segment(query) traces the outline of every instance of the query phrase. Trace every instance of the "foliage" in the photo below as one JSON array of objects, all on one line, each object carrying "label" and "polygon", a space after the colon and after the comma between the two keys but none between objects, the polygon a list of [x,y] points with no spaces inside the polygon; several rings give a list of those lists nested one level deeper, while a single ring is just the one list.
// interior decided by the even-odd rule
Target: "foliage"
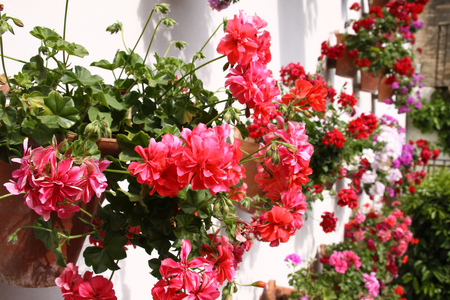
[{"label": "foliage", "polygon": [[407,116],[412,119],[413,125],[424,133],[431,133],[436,132],[438,135],[438,145],[443,152],[449,153],[450,145],[450,121],[448,117],[450,114],[450,108],[448,104],[450,98],[450,94],[447,89],[436,89],[431,96],[430,100],[422,102],[422,109],[413,111]]},{"label": "foliage", "polygon": [[405,287],[405,298],[410,299],[448,299],[450,295],[449,287],[450,283],[450,208],[449,204],[450,198],[450,192],[448,188],[450,184],[450,172],[446,168],[431,175],[423,182],[414,195],[409,195],[401,199],[402,203],[401,208],[412,217],[412,223],[411,230],[415,237],[419,239],[419,243],[409,247],[407,252],[408,258],[408,262],[401,267],[399,271],[400,276],[397,281]]}]

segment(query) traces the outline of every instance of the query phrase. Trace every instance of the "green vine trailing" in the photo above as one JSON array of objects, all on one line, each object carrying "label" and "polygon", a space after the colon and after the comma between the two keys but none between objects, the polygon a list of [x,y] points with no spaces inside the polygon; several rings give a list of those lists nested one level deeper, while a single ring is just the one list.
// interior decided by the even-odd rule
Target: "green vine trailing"
[{"label": "green vine trailing", "polygon": [[450,108],[449,104],[450,96],[448,89],[438,89],[432,94],[429,102],[424,101],[422,109],[413,111],[408,115],[412,120],[415,127],[421,130],[422,133],[431,133],[436,132],[439,138],[438,145],[443,151],[443,152],[448,154],[450,150]]}]

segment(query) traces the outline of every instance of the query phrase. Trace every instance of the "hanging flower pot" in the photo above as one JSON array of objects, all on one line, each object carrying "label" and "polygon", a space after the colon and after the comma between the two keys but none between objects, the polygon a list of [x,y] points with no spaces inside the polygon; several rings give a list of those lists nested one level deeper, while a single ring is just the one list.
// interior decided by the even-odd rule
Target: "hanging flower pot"
[{"label": "hanging flower pot", "polygon": [[[55,285],[54,279],[59,276],[63,269],[62,267],[56,265],[56,259],[52,251],[47,249],[42,241],[37,239],[33,229],[29,228],[24,228],[17,232],[18,242],[8,244],[8,237],[19,228],[25,226],[31,226],[41,217],[24,204],[24,199],[23,195],[6,197],[0,201],[0,220],[2,230],[0,234],[0,247],[2,251],[0,258],[0,281],[12,285],[26,287],[46,287]],[[81,212],[72,215],[72,217],[64,220],[57,218],[56,214],[51,217],[53,225],[61,228],[61,230],[70,232],[70,235],[79,235],[88,232],[90,228],[78,218],[83,218],[90,221],[89,217]],[[70,241],[70,246],[66,242],[62,247],[62,252],[67,259],[67,262],[76,262],[81,252],[85,238],[78,238]],[[0,162],[1,171],[0,180],[5,183],[11,178],[11,174],[16,168],[16,166]],[[95,197],[88,203],[79,206],[92,214],[95,213],[97,206],[101,199]],[[0,185],[0,193],[3,195],[8,193],[4,186]]]},{"label": "hanging flower pot", "polygon": [[[352,78],[356,76],[358,70],[355,64],[354,59],[348,55],[348,51],[345,51],[343,56],[336,59],[336,75],[343,77]],[[343,40],[342,34],[336,33],[336,38],[338,43],[343,41],[341,40]]]},{"label": "hanging flower pot", "polygon": [[389,0],[371,0],[370,3],[370,8],[377,6],[380,7],[384,7],[391,1]]},{"label": "hanging flower pot", "polygon": [[[0,246],[2,253],[0,257],[0,281],[11,285],[36,288],[54,286],[55,280],[61,273],[63,268],[57,265],[57,259],[52,250],[46,248],[45,243],[36,237],[35,233],[39,234],[46,230],[27,228],[33,226],[40,217],[37,213],[24,204],[24,195],[9,196],[0,200],[0,222],[2,230],[0,234]],[[100,197],[94,196],[88,203],[78,200],[77,204],[82,210],[72,214],[68,219],[60,219],[55,212],[51,212],[50,218],[53,228],[58,228],[58,231],[68,233],[72,236],[82,236],[65,242],[61,247],[60,251],[66,258],[66,263],[76,263],[83,248],[85,239],[84,235],[92,229],[80,219],[91,222],[92,218],[83,212],[83,210],[94,216],[98,205],[104,198],[104,194]],[[9,193],[3,184],[12,179],[12,174],[20,165],[16,163],[8,164],[0,161],[0,195],[4,195]],[[108,139],[100,142],[99,148],[103,155],[114,155],[118,143]],[[8,243],[9,236],[17,231],[17,243]]]},{"label": "hanging flower pot", "polygon": [[332,59],[328,57],[326,59],[326,67],[329,69],[336,68],[337,60],[338,59]]},{"label": "hanging flower pot", "polygon": [[385,83],[386,79],[386,77],[384,77],[380,80],[378,88],[378,101],[384,103],[387,99],[391,99],[393,95],[394,89],[393,89],[391,84],[387,84]]},{"label": "hanging flower pot", "polygon": [[377,92],[381,76],[381,72],[380,71],[380,75],[376,76],[367,71],[361,71],[361,85],[360,90],[363,91],[372,93],[376,93]]}]

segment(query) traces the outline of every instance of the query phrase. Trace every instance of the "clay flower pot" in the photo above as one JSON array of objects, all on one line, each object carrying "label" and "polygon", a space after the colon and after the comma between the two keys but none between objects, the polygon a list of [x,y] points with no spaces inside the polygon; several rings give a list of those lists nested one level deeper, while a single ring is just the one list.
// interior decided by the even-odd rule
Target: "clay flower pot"
[{"label": "clay flower pot", "polygon": [[385,83],[386,77],[384,77],[380,80],[378,88],[378,101],[383,103],[387,100],[385,99],[391,99],[393,95],[394,90],[392,87],[392,85],[388,84]]},{"label": "clay flower pot", "polygon": [[[358,70],[355,64],[355,59],[348,56],[348,52],[346,51],[345,51],[343,56],[339,58],[337,58],[336,63],[336,75],[343,77],[350,78],[354,78],[356,75]],[[336,38],[338,43],[343,41],[342,40],[342,34],[336,33]]]},{"label": "clay flower pot", "polygon": [[[6,197],[0,201],[0,221],[2,230],[0,232],[0,247],[2,254],[0,257],[0,281],[12,285],[26,287],[47,287],[55,285],[54,279],[59,276],[63,269],[62,267],[56,265],[56,259],[52,251],[47,249],[42,241],[36,238],[33,229],[23,229],[18,232],[18,242],[14,244],[8,244],[8,237],[18,229],[23,226],[32,226],[40,216],[24,204],[24,199],[23,195]],[[71,235],[77,235],[89,232],[90,228],[79,219],[79,216],[89,221],[91,220],[82,212],[74,213],[71,218],[62,220],[58,218],[55,213],[51,218],[53,225],[65,230],[69,231]],[[68,262],[76,262],[81,252],[85,238],[78,238],[70,241],[70,245],[64,244],[62,248],[62,252],[66,257]],[[12,165],[0,161],[0,167],[2,171],[0,175],[1,182],[4,183],[11,179],[11,174],[20,164]],[[80,206],[94,215],[97,207],[101,199],[97,198],[93,198],[89,203]],[[9,193],[1,183],[0,190],[1,195]]]},{"label": "clay flower pot", "polygon": [[361,85],[360,90],[363,91],[372,93],[376,93],[378,89],[379,84],[381,77],[381,73],[377,76],[375,76],[367,71],[361,71]]},{"label": "clay flower pot", "polygon": [[265,289],[263,293],[260,298],[260,300],[288,300],[291,294],[296,291],[295,289],[286,287],[276,286],[276,284],[275,280],[269,280]]},{"label": "clay flower pot", "polygon": [[369,4],[370,8],[371,8],[375,6],[381,7],[385,7],[390,1],[391,0],[373,0],[369,1],[370,5]]},{"label": "clay flower pot", "polygon": [[[24,195],[18,195],[0,199],[0,241],[1,254],[0,259],[0,281],[12,285],[32,288],[55,286],[55,278],[59,276],[64,268],[57,265],[55,256],[52,251],[47,249],[42,241],[35,237],[34,229],[28,228],[21,229],[17,234],[19,240],[14,244],[8,244],[8,237],[22,226],[32,226],[41,217],[24,203]],[[92,219],[81,211],[73,214],[69,219],[60,219],[54,212],[51,216],[52,225],[63,231],[67,231],[72,235],[80,235],[88,232],[92,229],[79,219],[82,218],[90,223]],[[76,263],[83,248],[85,237],[80,237],[66,242],[62,247],[62,252],[66,259],[66,263],[72,262]],[[12,172],[20,166],[18,163],[8,164],[0,161],[0,195],[4,195],[9,193],[3,185],[12,178]],[[121,152],[115,139],[101,139],[98,144],[103,158],[106,154],[116,156]],[[79,206],[94,216],[98,205],[104,200],[104,194],[101,198],[93,197],[90,202],[86,204],[80,201]],[[73,140],[76,136],[68,136],[68,140]]]}]

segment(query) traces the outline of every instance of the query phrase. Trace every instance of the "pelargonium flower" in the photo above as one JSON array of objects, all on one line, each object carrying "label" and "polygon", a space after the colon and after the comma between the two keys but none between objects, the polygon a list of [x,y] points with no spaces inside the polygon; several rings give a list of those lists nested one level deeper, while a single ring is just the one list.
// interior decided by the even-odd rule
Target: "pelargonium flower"
[{"label": "pelargonium flower", "polygon": [[311,108],[316,111],[325,111],[326,107],[326,97],[328,92],[322,81],[318,80],[314,85],[308,81],[302,79],[298,79],[295,83],[295,88],[291,89],[290,93],[284,94],[281,100],[284,104],[289,105],[298,106],[300,109],[305,110]]},{"label": "pelargonium flower", "polygon": [[129,165],[128,170],[134,176],[136,176],[137,181],[142,184],[145,184],[152,188],[150,192],[150,195],[157,193],[162,196],[172,197],[177,196],[179,191],[187,185],[179,180],[176,167],[175,162],[172,156],[178,148],[182,147],[182,140],[178,137],[169,134],[165,134],[160,142],[156,142],[152,137],[147,148],[136,146],[135,151],[141,156],[144,161],[142,162],[133,162]]},{"label": "pelargonium flower", "polygon": [[365,273],[362,275],[365,282],[365,286],[366,288],[372,296],[377,297],[379,293],[380,289],[380,284],[377,278],[376,279],[376,274],[375,272],[371,272],[370,274]]},{"label": "pelargonium flower", "polygon": [[227,22],[227,27],[225,31],[226,35],[220,41],[217,48],[217,52],[221,54],[227,55],[229,63],[233,65],[237,63],[242,65],[246,65],[260,57],[265,59],[264,64],[268,63],[267,58],[271,59],[269,53],[258,55],[258,51],[269,51],[267,39],[270,39],[270,35],[259,30],[267,26],[267,22],[266,22],[257,16],[248,16],[242,11],[240,11],[239,18],[236,14],[233,19]]},{"label": "pelargonium flower", "polygon": [[25,203],[38,214],[43,216],[44,220],[49,221],[51,211],[56,211],[59,217],[63,219],[69,218],[73,213],[80,210],[79,205],[74,205],[75,201],[80,200],[86,203],[90,202],[94,195],[100,195],[105,191],[107,186],[106,179],[102,172],[110,163],[105,161],[100,163],[96,160],[89,157],[75,160],[73,157],[59,153],[58,145],[55,138],[51,145],[45,148],[39,147],[34,149],[28,148],[28,140],[24,139],[24,156],[20,159],[13,159],[13,161],[21,164],[20,168],[12,172],[12,176],[16,181],[11,180],[4,185],[11,194],[17,195],[23,193],[25,194]]},{"label": "pelargonium flower", "polygon": [[321,217],[322,219],[322,223],[321,221],[320,226],[322,226],[324,232],[326,233],[334,231],[336,227],[337,218],[334,218],[334,212],[324,212]]},{"label": "pelargonium flower", "polygon": [[339,191],[338,195],[338,199],[339,199],[337,204],[342,207],[346,205],[350,207],[352,209],[357,207],[358,203],[358,197],[352,187],[348,188],[343,188]]},{"label": "pelargonium flower", "polygon": [[270,242],[270,246],[274,247],[278,246],[280,242],[285,243],[289,241],[291,235],[295,234],[295,229],[290,225],[294,219],[293,215],[286,209],[282,207],[274,205],[271,210],[264,213],[261,217],[263,224],[255,224],[255,230],[258,236],[260,236],[261,240],[266,242]]},{"label": "pelargonium flower", "polygon": [[350,121],[347,130],[352,134],[353,138],[358,139],[365,139],[369,137],[372,132],[376,129],[378,124],[378,120],[376,116],[374,114],[370,113],[362,113],[361,116],[355,119]]},{"label": "pelargonium flower", "polygon": [[330,146],[328,145],[330,144],[334,145],[337,149],[341,149],[344,145],[346,140],[342,133],[336,128],[335,128],[331,131],[326,133],[325,137],[322,139],[322,143],[326,146]]},{"label": "pelargonium flower", "polygon": [[295,265],[297,265],[301,264],[302,261],[299,255],[294,253],[292,254],[290,254],[286,256],[285,261],[290,262],[291,262]]},{"label": "pelargonium flower", "polygon": [[230,73],[225,77],[229,78],[225,81],[225,86],[229,88],[233,96],[236,97],[241,104],[247,104],[248,107],[252,109],[258,104],[263,103],[272,103],[280,93],[279,89],[276,85],[276,82],[272,76],[272,72],[263,64],[255,60],[247,65],[238,65],[234,68],[230,69]]},{"label": "pelargonium flower", "polygon": [[286,130],[284,121],[281,117],[277,117],[279,127],[274,124],[269,124],[267,128],[271,131],[264,136],[264,145],[268,145],[273,141],[278,141],[286,144],[277,143],[275,155],[280,158],[278,162],[272,161],[272,156],[266,156],[268,149],[264,148],[256,155],[260,157],[258,166],[258,173],[255,177],[255,181],[257,182],[259,187],[265,191],[267,197],[274,200],[280,198],[281,194],[289,189],[300,188],[309,181],[308,176],[312,171],[309,167],[310,160],[313,152],[313,148],[311,144],[307,142],[308,137],[305,130],[304,125],[293,121],[289,121]]},{"label": "pelargonium flower", "polygon": [[229,7],[232,2],[232,0],[208,0],[210,7],[215,10],[220,11]]},{"label": "pelargonium flower", "polygon": [[78,272],[78,267],[73,265],[73,263],[68,263],[66,267],[58,278],[55,279],[55,283],[60,289],[65,300],[78,299],[80,300],[87,299],[117,300],[113,287],[113,283],[109,280],[100,275],[94,276],[92,272],[86,272],[83,277]]},{"label": "pelargonium flower", "polygon": [[186,185],[190,183],[193,190],[198,190],[209,189],[213,195],[221,191],[228,191],[229,187],[238,183],[241,178],[238,174],[243,172],[243,167],[238,164],[242,154],[239,148],[239,142],[236,138],[233,145],[226,142],[226,138],[230,135],[230,129],[228,124],[224,124],[211,128],[207,128],[205,124],[200,123],[192,130],[185,128],[181,131],[181,136],[185,142],[185,146],[178,147],[172,156],[177,169],[178,180]]}]

